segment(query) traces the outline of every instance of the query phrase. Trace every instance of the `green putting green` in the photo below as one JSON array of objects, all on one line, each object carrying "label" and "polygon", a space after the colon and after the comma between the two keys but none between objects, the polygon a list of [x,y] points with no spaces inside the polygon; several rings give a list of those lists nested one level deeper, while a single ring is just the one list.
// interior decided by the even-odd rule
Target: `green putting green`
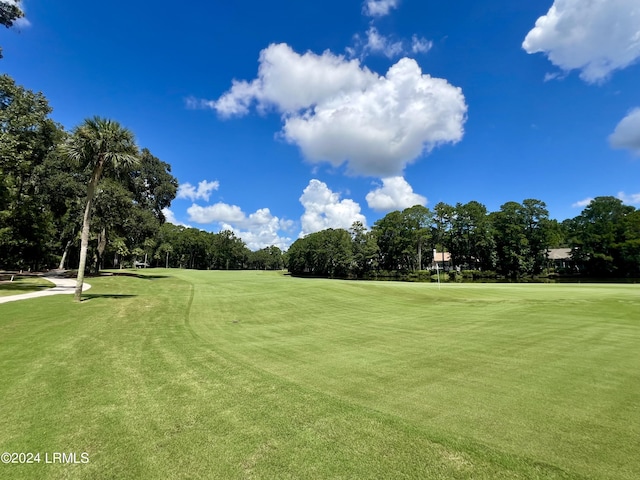
[{"label": "green putting green", "polygon": [[[81,305],[62,295],[0,305],[0,451],[41,453],[39,464],[0,463],[0,478],[417,478],[515,478],[640,479],[640,287],[636,285],[550,284],[429,284],[343,281],[293,278],[274,272],[215,272],[156,269],[93,279]],[[45,463],[56,452],[76,453],[76,464]]]}]

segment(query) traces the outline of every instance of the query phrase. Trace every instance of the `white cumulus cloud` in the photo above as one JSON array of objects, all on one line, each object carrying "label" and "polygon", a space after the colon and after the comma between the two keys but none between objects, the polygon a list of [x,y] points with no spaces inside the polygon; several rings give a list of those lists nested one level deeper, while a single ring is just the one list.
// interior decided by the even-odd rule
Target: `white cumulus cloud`
[{"label": "white cumulus cloud", "polygon": [[636,61],[640,56],[640,2],[636,0],[555,0],[548,12],[537,20],[535,26],[527,35],[522,46],[529,54],[543,52],[553,64],[565,71],[577,69],[581,71],[580,77],[588,83],[603,82],[613,71],[625,68]]},{"label": "white cumulus cloud", "polygon": [[400,175],[407,164],[441,144],[458,142],[462,138],[467,108],[461,89],[450,85],[447,81],[424,74],[415,60],[402,57],[383,77],[361,66],[358,60],[349,60],[327,51],[320,55],[309,52],[300,55],[284,44],[270,46],[261,52],[258,78],[250,82],[234,81],[231,89],[215,102],[215,109],[223,116],[246,114],[255,102],[258,110],[275,109],[281,113],[284,125],[281,134],[285,140],[298,146],[307,160],[315,163],[328,162],[336,167],[346,163],[350,173],[385,177]]},{"label": "white cumulus cloud", "polygon": [[162,212],[164,216],[167,223],[170,223],[175,225],[182,226],[190,228],[190,226],[178,220],[177,219],[173,211],[172,211],[168,208],[166,207],[162,209]]},{"label": "white cumulus cloud", "polygon": [[613,148],[628,149],[640,156],[640,108],[635,108],[619,122],[614,131],[609,137],[609,143]]},{"label": "white cumulus cloud", "polygon": [[377,211],[385,211],[402,210],[418,204],[424,206],[427,204],[427,198],[414,192],[410,184],[401,176],[382,178],[383,185],[367,194],[366,199],[369,207]]},{"label": "white cumulus cloud", "polygon": [[239,206],[226,204],[227,203],[219,202],[218,203],[204,207],[197,204],[192,204],[187,210],[190,220],[197,223],[206,224],[218,222],[230,223],[232,224],[243,221],[245,219],[245,215]]},{"label": "white cumulus cloud", "polygon": [[177,193],[177,198],[182,199],[189,199],[193,201],[200,199],[207,201],[209,200],[211,192],[219,189],[219,182],[217,181],[210,182],[204,179],[203,181],[199,182],[197,188],[188,182],[183,184],[179,185]]},{"label": "white cumulus cloud", "polygon": [[327,184],[316,179],[312,179],[304,190],[302,195],[299,200],[306,210],[301,218],[302,229],[301,236],[320,231],[329,228],[340,228],[349,229],[354,222],[359,221],[366,225],[366,218],[361,213],[360,205],[351,199],[340,199],[340,195],[330,190]]},{"label": "white cumulus cloud", "polygon": [[[361,61],[370,54],[378,54],[383,55],[390,59],[405,56],[410,53],[416,54],[427,53],[433,46],[433,42],[423,37],[419,37],[414,34],[410,41],[404,40],[394,40],[392,37],[381,34],[375,26],[371,25],[366,33],[366,39],[364,39],[358,34],[354,35],[354,45],[345,49],[350,58],[358,57]],[[206,107],[206,103],[202,106]]]},{"label": "white cumulus cloud", "polygon": [[397,57],[403,54],[404,50],[402,41],[393,41],[388,37],[381,35],[375,27],[371,26],[367,32],[367,42],[363,47],[365,52],[379,53],[389,58]]},{"label": "white cumulus cloud", "polygon": [[624,203],[628,205],[636,205],[640,204],[640,193],[632,194],[625,194],[625,192],[619,192],[617,196],[617,198],[621,200]]},{"label": "white cumulus cloud", "polygon": [[284,137],[290,142],[298,145],[307,159],[313,162],[327,161],[336,167],[346,162],[351,173],[385,177],[401,174],[406,165],[438,145],[445,143],[455,143],[462,138],[467,108],[461,90],[450,85],[446,80],[434,78],[423,74],[415,60],[404,58],[390,68],[386,76],[379,77],[364,90],[338,93],[332,100],[319,104],[300,115],[292,115],[286,119],[283,131]]},{"label": "white cumulus cloud", "polygon": [[392,9],[397,8],[400,0],[366,0],[363,6],[363,12],[366,16],[375,17],[382,17],[388,15]]},{"label": "white cumulus cloud", "polygon": [[418,37],[415,33],[412,37],[412,49],[411,49],[414,54],[421,53],[425,53],[429,51],[433,46],[433,42],[426,39],[422,37]]},{"label": "white cumulus cloud", "polygon": [[253,213],[246,215],[239,206],[219,202],[213,205],[203,206],[195,204],[188,208],[187,212],[191,221],[202,224],[218,224],[221,230],[229,230],[234,232],[238,237],[242,239],[251,250],[256,250],[273,245],[286,249],[293,239],[287,236],[283,236],[281,232],[290,231],[294,223],[289,220],[281,219],[273,215],[268,208],[259,209]]},{"label": "white cumulus cloud", "polygon": [[224,223],[221,226],[223,230],[231,230],[247,244],[248,248],[255,251],[266,247],[274,245],[284,250],[288,248],[292,242],[292,238],[281,234],[281,231],[288,231],[293,227],[293,222],[288,220],[284,220],[272,215],[268,208],[262,208],[246,217],[241,221],[234,224]]},{"label": "white cumulus cloud", "polygon": [[576,202],[572,204],[572,207],[575,208],[582,208],[588,206],[594,199],[591,197],[589,197],[582,200]]},{"label": "white cumulus cloud", "polygon": [[215,109],[216,105],[216,102],[212,100],[200,99],[193,96],[189,96],[184,99],[185,104],[186,108],[191,109]]},{"label": "white cumulus cloud", "polygon": [[358,60],[347,61],[344,57],[335,55],[328,51],[319,56],[309,51],[302,55],[295,52],[287,44],[273,44],[260,52],[258,78],[250,82],[233,80],[231,89],[213,103],[215,109],[221,116],[234,116],[246,114],[254,102],[261,111],[272,107],[287,115],[294,114],[303,109],[332,100],[343,92],[360,91],[364,89],[378,78],[376,74],[365,68],[361,68]]}]

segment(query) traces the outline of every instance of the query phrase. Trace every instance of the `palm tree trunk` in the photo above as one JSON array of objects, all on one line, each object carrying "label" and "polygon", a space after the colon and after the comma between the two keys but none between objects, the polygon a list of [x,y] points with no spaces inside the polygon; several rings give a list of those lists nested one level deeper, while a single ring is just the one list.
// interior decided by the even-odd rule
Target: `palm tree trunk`
[{"label": "palm tree trunk", "polygon": [[69,250],[70,247],[72,243],[72,240],[68,240],[65,247],[58,269],[60,270],[64,269],[64,267]]},{"label": "palm tree trunk", "polygon": [[106,228],[103,227],[101,231],[98,236],[98,243],[96,263],[96,273],[99,273],[100,269],[102,269],[104,258],[104,252],[106,248],[107,241]]},{"label": "palm tree trunk", "polygon": [[77,277],[76,286],[74,294],[74,300],[80,303],[82,294],[86,263],[86,259],[87,255],[90,230],[91,211],[92,203],[96,188],[102,172],[103,163],[101,160],[94,170],[87,189],[87,198],[85,210],[83,218],[83,226],[81,236],[81,243],[80,258]]}]

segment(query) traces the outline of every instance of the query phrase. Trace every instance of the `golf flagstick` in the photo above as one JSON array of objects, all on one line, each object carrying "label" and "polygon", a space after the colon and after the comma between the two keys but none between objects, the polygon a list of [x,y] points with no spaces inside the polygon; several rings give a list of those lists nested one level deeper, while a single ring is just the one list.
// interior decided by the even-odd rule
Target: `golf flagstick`
[{"label": "golf flagstick", "polygon": [[437,276],[438,288],[440,291],[440,283],[439,268],[436,256],[436,249],[434,249],[433,252],[433,256],[436,267],[437,272]]}]

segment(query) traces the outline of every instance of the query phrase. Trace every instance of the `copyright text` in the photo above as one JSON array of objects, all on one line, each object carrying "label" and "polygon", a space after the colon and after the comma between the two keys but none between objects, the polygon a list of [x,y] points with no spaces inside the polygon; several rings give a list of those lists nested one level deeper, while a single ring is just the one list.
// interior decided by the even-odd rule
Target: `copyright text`
[{"label": "copyright text", "polygon": [[5,452],[0,455],[0,461],[4,464],[33,464],[37,463],[52,464],[87,464],[91,461],[88,452],[76,453],[78,452],[46,452],[42,453],[38,452]]}]

